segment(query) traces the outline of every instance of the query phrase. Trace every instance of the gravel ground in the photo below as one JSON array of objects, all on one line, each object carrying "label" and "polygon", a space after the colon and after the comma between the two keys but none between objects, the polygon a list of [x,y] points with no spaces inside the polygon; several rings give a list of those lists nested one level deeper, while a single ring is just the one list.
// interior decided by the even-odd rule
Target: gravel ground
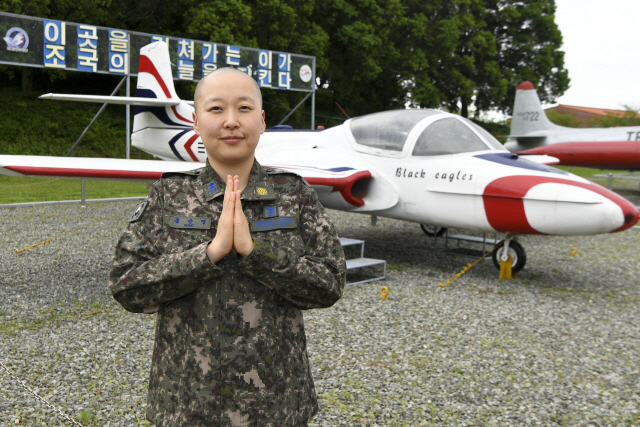
[{"label": "gravel ground", "polygon": [[[527,250],[528,264],[514,281],[498,281],[498,272],[490,261],[482,262],[445,288],[438,287],[472,260],[448,256],[434,249],[434,240],[425,237],[416,224],[380,218],[376,227],[371,227],[367,216],[331,211],[341,236],[366,239],[365,256],[388,260],[387,280],[349,287],[334,308],[305,312],[310,357],[322,409],[310,425],[321,426],[487,425],[640,426],[640,281],[639,230],[591,237],[525,237],[519,240]],[[75,205],[0,210],[0,264],[0,360],[41,395],[85,425],[114,426],[148,425],[144,418],[146,387],[153,341],[154,315],[127,314],[109,295],[107,277],[116,240],[136,203],[91,204],[85,209]],[[0,370],[0,426],[64,424],[54,414],[21,389],[4,371]],[[108,216],[112,216],[17,255],[15,251]],[[381,301],[380,286],[389,287],[389,299]],[[579,250],[576,256],[569,255],[573,246]]]}]

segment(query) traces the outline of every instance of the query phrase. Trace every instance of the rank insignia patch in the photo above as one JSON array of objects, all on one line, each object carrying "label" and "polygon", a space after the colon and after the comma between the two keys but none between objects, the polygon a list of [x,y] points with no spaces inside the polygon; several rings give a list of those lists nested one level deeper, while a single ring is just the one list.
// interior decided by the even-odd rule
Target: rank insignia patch
[{"label": "rank insignia patch", "polygon": [[148,205],[149,202],[145,200],[145,201],[142,202],[138,204],[134,212],[128,221],[129,223],[134,222],[140,219],[144,213],[145,210]]},{"label": "rank insignia patch", "polygon": [[278,216],[278,211],[276,206],[266,206],[268,207],[264,207],[263,218],[270,218]]},{"label": "rank insignia patch", "polygon": [[257,189],[257,193],[262,196],[267,195],[268,191],[266,188],[258,187]]},{"label": "rank insignia patch", "polygon": [[218,192],[216,184],[214,181],[207,183],[207,189],[210,195],[213,195],[217,193]]}]

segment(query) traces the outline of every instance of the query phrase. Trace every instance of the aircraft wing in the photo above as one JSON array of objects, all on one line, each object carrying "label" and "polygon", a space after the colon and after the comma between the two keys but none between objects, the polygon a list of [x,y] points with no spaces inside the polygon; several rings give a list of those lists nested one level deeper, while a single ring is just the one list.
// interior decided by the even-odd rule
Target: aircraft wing
[{"label": "aircraft wing", "polygon": [[177,99],[163,99],[139,97],[104,96],[90,95],[73,95],[48,93],[40,96],[41,99],[82,102],[115,104],[126,105],[139,105],[156,107],[169,106],[175,106],[181,103],[193,105],[193,101],[188,101]]},{"label": "aircraft wing", "polygon": [[[8,155],[0,155],[0,174],[12,176],[34,176],[85,179],[125,180],[130,181],[151,182],[160,178],[162,173],[169,172],[187,171],[203,167],[205,163],[174,161],[68,157]],[[278,168],[287,170],[302,176],[312,186],[316,189],[323,199],[337,198],[339,202],[346,203],[352,207],[359,207],[365,204],[363,199],[368,193],[371,173],[367,170],[343,167],[324,169],[305,166],[292,166],[270,165]]]},{"label": "aircraft wing", "polygon": [[67,157],[37,156],[0,155],[0,174],[14,176],[39,176],[72,178],[124,180],[148,182],[157,180],[165,172],[186,171],[203,167],[205,163],[193,162],[149,160]]}]

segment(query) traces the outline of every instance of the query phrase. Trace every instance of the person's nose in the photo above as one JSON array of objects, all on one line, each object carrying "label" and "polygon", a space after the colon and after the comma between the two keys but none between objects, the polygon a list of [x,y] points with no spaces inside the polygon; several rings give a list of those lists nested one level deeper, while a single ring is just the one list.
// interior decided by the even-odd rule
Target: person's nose
[{"label": "person's nose", "polygon": [[229,110],[226,115],[224,125],[226,129],[235,129],[239,127],[239,123],[237,115],[237,112],[233,110]]}]

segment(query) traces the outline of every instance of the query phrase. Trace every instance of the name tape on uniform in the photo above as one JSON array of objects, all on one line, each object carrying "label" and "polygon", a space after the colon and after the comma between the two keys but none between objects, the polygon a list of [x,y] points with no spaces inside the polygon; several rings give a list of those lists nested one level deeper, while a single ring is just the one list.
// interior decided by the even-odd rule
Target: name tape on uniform
[{"label": "name tape on uniform", "polygon": [[277,229],[292,229],[297,227],[297,218],[293,217],[276,217],[276,218],[257,221],[251,222],[251,231],[267,231]]},{"label": "name tape on uniform", "polygon": [[171,228],[184,229],[211,229],[211,219],[198,217],[193,218],[183,217],[169,217],[167,223]]}]

